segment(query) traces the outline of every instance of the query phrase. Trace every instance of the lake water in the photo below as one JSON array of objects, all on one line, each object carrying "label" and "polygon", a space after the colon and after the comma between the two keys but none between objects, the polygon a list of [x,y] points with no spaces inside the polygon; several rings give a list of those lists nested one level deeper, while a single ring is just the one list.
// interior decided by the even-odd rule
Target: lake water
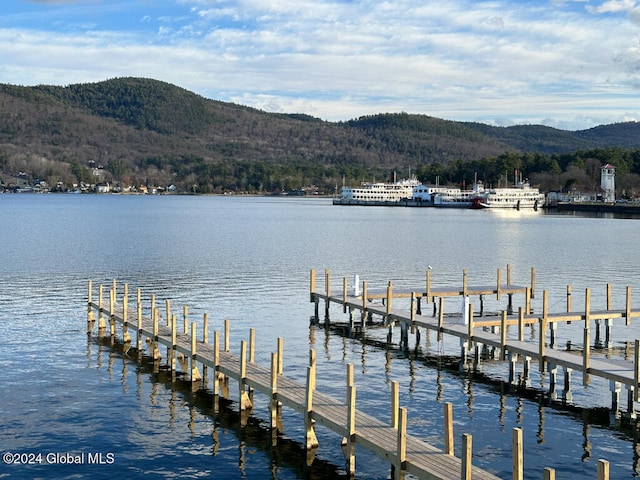
[{"label": "lake water", "polygon": [[[284,408],[284,437],[276,448],[269,447],[267,399],[257,393],[254,420],[241,429],[235,402],[214,417],[209,396],[164,378],[86,331],[87,281],[111,286],[112,278],[142,292],[146,303],[154,292],[160,305],[170,298],[175,313],[187,304],[191,319],[200,323],[205,312],[209,315],[210,331],[222,329],[225,318],[231,322],[231,351],[237,353],[250,328],[256,329],[256,361],[266,366],[280,336],[285,342],[285,375],[304,381],[309,347],[317,350],[319,391],[343,398],[346,364],[354,364],[358,408],[382,419],[389,418],[390,381],[400,382],[400,403],[408,408],[409,432],[442,449],[442,402],[452,402],[457,456],[462,433],[473,434],[474,463],[504,478],[511,478],[511,437],[514,426],[524,430],[525,478],[540,479],[544,467],[556,468],[556,478],[596,478],[598,458],[609,460],[612,479],[635,478],[640,471],[636,428],[611,420],[609,383],[595,379],[585,388],[579,372],[573,373],[573,402],[565,405],[511,390],[494,379],[506,379],[503,364],[486,363],[482,374],[461,374],[432,360],[442,353],[457,355],[459,347],[423,334],[420,346],[406,351],[384,347],[385,330],[370,331],[370,342],[348,339],[310,326],[309,271],[316,268],[321,287],[325,267],[331,270],[335,288],[340,288],[342,277],[357,274],[373,288],[384,288],[390,279],[397,288],[423,286],[427,267],[431,265],[433,286],[461,286],[463,269],[467,269],[469,284],[495,284],[496,270],[510,264],[514,283],[529,284],[531,268],[536,267],[535,311],[541,311],[542,290],[548,290],[550,312],[563,310],[567,285],[572,284],[574,310],[583,308],[585,288],[591,288],[593,308],[604,307],[606,283],[613,284],[614,306],[623,308],[626,285],[639,296],[638,220],[488,211],[333,206],[330,199],[146,196],[45,195],[1,195],[0,202],[2,261],[0,265],[0,450],[5,454],[44,455],[40,465],[0,465],[0,478],[157,478],[276,479],[337,478],[345,474],[339,437],[320,426],[317,430],[320,445],[314,465],[306,468],[302,418]],[[390,476],[389,465],[360,449],[356,451],[357,479],[384,479]],[[633,327],[615,324],[611,355],[621,355],[625,343],[640,337],[637,321]],[[582,324],[559,327],[558,343],[582,344]],[[485,309],[497,311],[505,307],[506,298],[485,300]],[[347,318],[334,306],[332,319]]]}]

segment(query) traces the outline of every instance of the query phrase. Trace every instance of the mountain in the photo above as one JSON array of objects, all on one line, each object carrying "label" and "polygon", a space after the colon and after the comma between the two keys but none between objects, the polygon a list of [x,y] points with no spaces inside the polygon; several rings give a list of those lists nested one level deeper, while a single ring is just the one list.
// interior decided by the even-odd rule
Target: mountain
[{"label": "mountain", "polygon": [[143,78],[117,78],[101,82],[70,85],[65,87],[42,85],[30,87],[0,84],[0,172],[4,179],[23,177],[68,185],[82,181],[89,183],[101,180],[131,184],[179,185],[183,189],[200,192],[243,191],[281,191],[314,184],[326,191],[344,178],[353,181],[374,176],[385,177],[392,171],[404,172],[423,164],[477,161],[509,153],[515,154],[528,152],[558,154],[584,149],[619,147],[628,149],[640,147],[640,124],[630,123],[602,126],[580,132],[569,132],[541,126],[495,127],[483,124],[448,121],[427,116],[402,113],[372,115],[344,122],[328,122],[303,114],[274,114],[235,104],[207,99],[169,83]]}]

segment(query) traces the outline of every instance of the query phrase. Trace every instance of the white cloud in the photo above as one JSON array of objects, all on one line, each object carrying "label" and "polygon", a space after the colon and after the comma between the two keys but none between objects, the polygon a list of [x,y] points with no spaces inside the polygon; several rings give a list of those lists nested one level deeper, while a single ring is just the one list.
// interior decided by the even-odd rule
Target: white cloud
[{"label": "white cloud", "polygon": [[462,120],[562,123],[582,127],[585,122],[633,117],[640,108],[638,98],[640,59],[637,25],[631,20],[636,1],[610,1],[586,11],[582,2],[541,3],[404,0],[393,2],[363,0],[350,2],[258,0],[218,1],[210,0],[181,0],[179,10],[156,12],[152,2],[137,3],[137,27],[127,31],[107,24],[102,10],[67,19],[67,25],[89,18],[98,24],[92,29],[39,30],[29,25],[0,28],[0,81],[7,83],[50,83],[63,84],[132,75],[156,78],[179,85],[211,98],[234,101],[268,110],[302,112],[333,120],[386,111],[405,111]]}]

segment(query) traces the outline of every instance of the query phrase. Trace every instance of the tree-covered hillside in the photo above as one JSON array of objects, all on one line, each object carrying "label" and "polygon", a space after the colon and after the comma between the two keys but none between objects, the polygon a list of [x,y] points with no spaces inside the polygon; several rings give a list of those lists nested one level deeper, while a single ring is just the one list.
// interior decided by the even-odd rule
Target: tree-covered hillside
[{"label": "tree-covered hillside", "polygon": [[499,127],[442,120],[427,116],[402,113],[372,115],[345,122],[328,122],[302,114],[273,114],[234,104],[210,100],[168,83],[143,78],[118,78],[102,82],[71,85],[65,87],[0,85],[0,175],[5,183],[45,181],[48,185],[71,189],[74,184],[108,182],[125,186],[175,186],[180,191],[203,193],[240,192],[276,192],[314,185],[319,192],[332,193],[344,181],[351,184],[366,180],[388,178],[394,170],[401,176],[417,172],[423,181],[470,182],[475,175],[493,184],[510,168],[516,167],[553,185],[543,174],[557,175],[571,169],[585,172],[591,160],[619,162],[621,175],[638,173],[633,150],[640,147],[640,130],[635,123],[604,126],[581,132],[570,132],[538,126]]}]

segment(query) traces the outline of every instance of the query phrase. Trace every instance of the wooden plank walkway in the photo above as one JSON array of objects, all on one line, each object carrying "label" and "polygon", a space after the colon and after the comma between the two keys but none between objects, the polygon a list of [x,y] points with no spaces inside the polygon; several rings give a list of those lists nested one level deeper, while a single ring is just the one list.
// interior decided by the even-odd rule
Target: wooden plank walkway
[{"label": "wooden plank walkway", "polygon": [[[353,383],[353,367],[349,366],[347,374],[347,402],[343,403],[315,390],[315,351],[310,350],[310,362],[307,368],[307,384],[303,385],[283,375],[282,368],[282,342],[278,341],[278,351],[271,356],[271,369],[253,363],[254,335],[251,331],[248,362],[246,341],[241,342],[241,356],[232,355],[228,350],[228,322],[225,322],[224,348],[220,349],[219,333],[215,331],[213,344],[208,343],[208,323],[205,315],[202,341],[197,340],[195,321],[192,325],[188,334],[185,314],[184,330],[179,334],[175,315],[171,315],[168,300],[166,306],[166,322],[160,322],[158,310],[152,297],[151,317],[143,316],[139,289],[135,310],[128,307],[128,295],[126,286],[121,303],[116,303],[115,284],[109,295],[109,307],[103,306],[101,285],[98,302],[92,301],[92,286],[90,282],[88,300],[88,333],[93,329],[95,321],[94,310],[98,313],[98,330],[103,333],[108,329],[113,337],[116,333],[116,323],[121,324],[123,341],[131,341],[131,333],[135,333],[138,350],[142,351],[144,336],[148,340],[150,353],[154,359],[161,360],[159,345],[167,346],[167,365],[175,371],[178,353],[182,355],[181,365],[193,382],[201,379],[197,363],[214,369],[214,398],[218,397],[218,392],[228,390],[228,378],[238,381],[240,410],[252,410],[251,398],[254,390],[270,397],[271,427],[275,437],[280,406],[287,406],[302,414],[306,428],[305,442],[309,450],[318,447],[314,429],[316,424],[322,425],[343,437],[346,448],[347,471],[355,473],[355,445],[359,445],[386,460],[394,466],[395,478],[401,478],[404,471],[423,479],[466,479],[495,480],[499,477],[472,465],[471,440],[470,435],[463,435],[462,459],[453,456],[453,442],[449,428],[445,428],[445,442],[450,451],[444,452],[406,433],[407,409],[398,406],[398,387],[392,387],[392,424],[387,424],[355,408],[356,387]],[[519,456],[512,461],[522,469],[521,444],[513,449]]]},{"label": "wooden plank walkway", "polygon": [[[423,328],[437,332],[439,340],[443,334],[461,339],[461,358],[475,345],[481,344],[501,349],[504,359],[512,355],[511,369],[518,355],[527,360],[537,360],[541,372],[551,371],[555,375],[555,368],[560,366],[567,372],[574,370],[583,372],[583,383],[588,384],[591,375],[611,381],[612,394],[619,392],[621,384],[626,386],[630,394],[629,406],[631,415],[635,415],[633,403],[639,401],[640,383],[640,346],[637,339],[635,343],[633,361],[608,358],[592,358],[591,353],[591,322],[606,321],[609,329],[614,319],[625,319],[626,325],[630,325],[632,319],[640,316],[640,309],[633,309],[631,305],[631,289],[627,287],[625,309],[611,309],[611,286],[607,287],[607,309],[590,310],[590,289],[585,290],[585,311],[573,311],[548,313],[548,291],[543,291],[543,311],[537,315],[524,313],[531,312],[529,286],[524,289],[526,306],[518,308],[518,313],[509,315],[504,311],[501,316],[491,318],[474,316],[473,303],[469,305],[468,318],[462,319],[460,310],[457,321],[445,320],[444,297],[508,293],[523,293],[522,287],[509,287],[466,286],[462,288],[429,289],[432,298],[439,298],[439,311],[437,316],[427,316],[417,313],[416,303],[419,296],[426,297],[426,291],[412,291],[409,310],[393,308],[393,300],[399,297],[389,283],[385,295],[370,295],[365,281],[359,295],[353,295],[344,280],[342,292],[333,296],[330,292],[330,287],[325,284],[325,292],[315,292],[315,274],[312,270],[310,301],[316,305],[316,322],[318,313],[318,302],[325,301],[325,325],[330,326],[329,305],[334,302],[350,313],[351,327],[367,328],[365,318],[375,315],[382,317],[386,326],[400,325],[405,338],[409,329]],[[583,322],[583,349],[580,353],[557,350],[547,347],[546,340],[549,327],[554,335],[555,324],[565,322]],[[539,325],[538,342],[524,342],[524,325]],[[510,326],[518,326],[517,339],[508,338],[506,329]],[[353,311],[361,311],[362,322],[353,322]],[[568,286],[567,309],[571,309],[571,288]],[[499,333],[488,331],[489,327],[498,327]],[[384,303],[376,303],[375,299],[382,299]],[[328,283],[329,277],[326,272],[325,277]],[[556,381],[552,376],[553,388]],[[614,400],[616,409],[619,402]],[[512,370],[510,376],[515,377]]]}]

